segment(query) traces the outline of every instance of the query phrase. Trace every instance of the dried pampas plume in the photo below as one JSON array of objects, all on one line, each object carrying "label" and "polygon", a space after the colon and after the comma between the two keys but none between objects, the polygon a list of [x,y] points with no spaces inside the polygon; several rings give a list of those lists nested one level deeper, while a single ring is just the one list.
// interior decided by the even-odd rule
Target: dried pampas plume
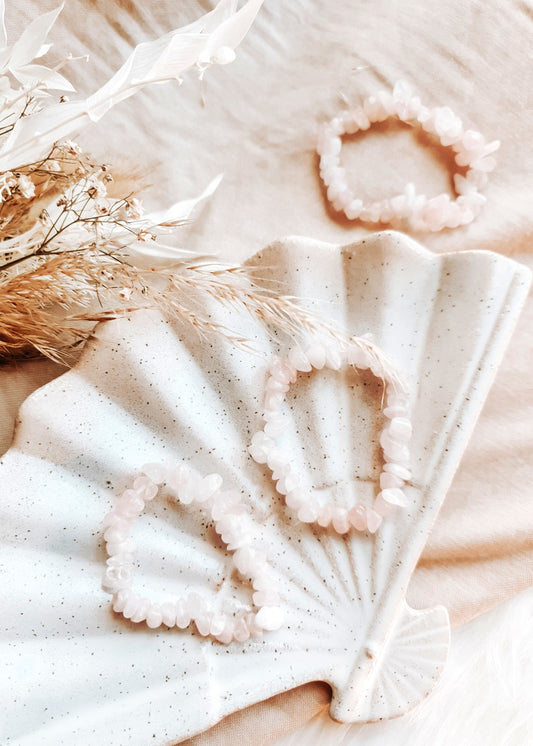
[{"label": "dried pampas plume", "polygon": [[[114,317],[115,313],[111,312],[116,293],[112,276],[102,264],[98,256],[87,253],[61,254],[53,257],[31,271],[17,274],[2,285],[0,295],[0,358],[4,361],[35,356],[41,354],[57,362],[65,362],[73,348],[86,340],[95,324],[90,324],[87,310],[101,304],[102,311],[94,316],[94,320]],[[76,310],[82,313],[81,317],[76,320]],[[83,308],[88,317],[83,319]]]},{"label": "dried pampas plume", "polygon": [[[249,270],[206,261],[176,246],[164,237],[192,219],[222,180],[218,175],[197,198],[177,203],[161,213],[146,215],[137,194],[142,185],[116,175],[110,166],[98,162],[66,137],[89,121],[97,121],[113,106],[150,83],[175,80],[186,70],[195,67],[201,78],[211,65],[231,63],[263,0],[249,0],[239,9],[223,0],[197,23],[174,31],[160,39],[139,45],[107,84],[85,99],[70,102],[63,95],[58,103],[50,103],[51,91],[74,91],[72,85],[58,71],[67,60],[53,68],[27,63],[42,57],[46,38],[60,10],[38,17],[14,45],[8,46],[4,28],[4,3],[0,3],[0,81],[2,96],[0,103],[3,126],[0,130],[0,362],[40,354],[59,362],[67,362],[90,335],[96,323],[136,309],[154,307],[192,326],[199,334],[216,331],[240,346],[251,343],[216,323],[207,310],[211,300],[248,313],[265,324],[272,325],[297,338],[311,332],[343,342],[347,338],[306,313],[295,301],[262,287]],[[375,369],[394,381],[393,367],[369,340],[358,340],[375,357]],[[21,85],[12,89],[13,78]]]},{"label": "dried pampas plume", "polygon": [[292,299],[275,295],[256,283],[245,268],[218,264],[184,263],[174,269],[166,268],[141,270],[102,252],[88,250],[80,252],[65,252],[48,259],[30,271],[16,275],[2,285],[0,297],[0,355],[4,360],[32,356],[37,352],[59,362],[64,362],[72,347],[84,342],[91,334],[95,322],[108,320],[140,308],[157,307],[169,316],[191,325],[201,335],[210,332],[216,332],[238,345],[249,345],[249,340],[233,335],[232,330],[216,324],[205,310],[208,299],[245,312],[264,323],[273,326],[295,337],[303,333],[319,331],[337,337],[337,333],[305,311]]},{"label": "dried pampas plume", "polygon": [[231,63],[264,0],[248,0],[241,6],[221,0],[211,12],[184,28],[172,30],[159,39],[138,45],[121,67],[104,86],[84,98],[69,99],[75,88],[59,71],[72,59],[68,56],[52,67],[46,65],[47,37],[62,8],[37,16],[14,43],[8,43],[4,18],[5,3],[0,2],[0,108],[2,124],[0,128],[0,359],[7,360],[39,353],[58,361],[87,337],[95,320],[110,318],[126,310],[153,304],[172,308],[201,328],[203,320],[183,303],[167,283],[168,295],[152,289],[148,280],[151,268],[177,267],[188,253],[162,243],[161,235],[191,219],[195,210],[212,194],[220,179],[214,180],[199,198],[179,203],[157,216],[145,216],[136,192],[114,177],[109,166],[97,163],[67,138],[88,123],[98,121],[109,109],[152,83],[178,82],[187,70],[196,70],[200,77],[213,65]]}]

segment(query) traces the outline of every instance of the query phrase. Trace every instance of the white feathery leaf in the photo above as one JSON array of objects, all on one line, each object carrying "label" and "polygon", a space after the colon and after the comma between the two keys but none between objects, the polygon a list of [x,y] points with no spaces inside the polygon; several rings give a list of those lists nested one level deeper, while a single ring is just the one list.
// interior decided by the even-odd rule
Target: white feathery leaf
[{"label": "white feathery leaf", "polygon": [[19,119],[17,123],[5,142],[5,150],[0,151],[0,172],[6,171],[34,163],[42,157],[50,150],[54,143],[68,136],[77,129],[85,114],[85,101],[62,103],[45,107],[35,114]]},{"label": "white feathery leaf", "polygon": [[[235,7],[233,0],[221,0],[214,10],[196,22],[184,28],[173,31],[154,41],[141,43],[112,78],[100,89],[85,100],[70,102],[44,108],[35,114],[19,120],[0,151],[0,172],[34,162],[48,150],[55,142],[79,130],[89,122],[98,120],[114,105],[135,93],[146,85],[178,78],[180,74],[198,62],[213,36],[217,39],[215,47],[237,45],[241,41],[264,0],[249,0],[238,12],[228,16]],[[224,29],[222,34],[218,34],[219,27]]]},{"label": "white feathery leaf", "polygon": [[201,194],[197,197],[181,201],[163,211],[148,214],[143,218],[143,222],[154,228],[159,227],[174,227],[186,221],[193,220],[198,214],[219,186],[223,178],[223,173],[216,176],[208,185]]},{"label": "white feathery leaf", "polygon": [[29,63],[46,52],[49,46],[43,50],[47,36],[63,7],[63,4],[56,9],[38,17],[28,26],[14,45],[11,54],[10,67],[16,69]]},{"label": "white feathery leaf", "polygon": [[188,34],[184,36],[173,34],[151,42],[145,42],[138,45],[126,62],[109,81],[86,101],[87,115],[93,121],[97,121],[110,109],[121,101],[129,97],[147,84],[179,79],[180,74],[195,64],[205,44],[205,37],[201,34]]},{"label": "white feathery leaf", "polygon": [[127,249],[121,250],[121,257],[131,265],[141,269],[160,269],[164,267],[169,268],[190,260],[193,256],[195,260],[199,259],[212,261],[216,257],[204,255],[199,256],[196,251],[190,250],[169,245],[163,244],[156,240],[148,241],[134,241],[128,244]]},{"label": "white feathery leaf", "polygon": [[[149,214],[136,222],[139,228],[148,232],[164,228],[170,228],[193,219],[198,214],[220,184],[224,174],[218,174],[208,185],[198,197],[180,201],[164,211]],[[196,253],[187,250],[169,245],[163,244],[156,240],[130,242],[123,253],[133,265],[140,267],[147,268],[170,266]],[[117,239],[117,233],[113,232],[113,237]]]},{"label": "white feathery leaf", "polygon": [[249,0],[249,2],[222,23],[210,37],[206,49],[208,53],[215,54],[217,50],[223,47],[228,47],[234,49],[239,45],[249,30],[264,0]]},{"label": "white feathery leaf", "polygon": [[37,65],[29,64],[12,71],[13,76],[21,83],[29,86],[40,83],[44,83],[46,88],[50,90],[59,90],[73,92],[76,90],[69,81],[63,76],[57,72],[41,65]]},{"label": "white feathery leaf", "polygon": [[235,12],[237,5],[237,0],[220,0],[214,9],[197,20],[178,30],[183,33],[211,33],[232,14]]},{"label": "white feathery leaf", "polygon": [[51,49],[52,45],[51,43],[45,43],[47,44],[43,44],[38,52],[34,57],[34,59],[37,59],[43,56]]}]

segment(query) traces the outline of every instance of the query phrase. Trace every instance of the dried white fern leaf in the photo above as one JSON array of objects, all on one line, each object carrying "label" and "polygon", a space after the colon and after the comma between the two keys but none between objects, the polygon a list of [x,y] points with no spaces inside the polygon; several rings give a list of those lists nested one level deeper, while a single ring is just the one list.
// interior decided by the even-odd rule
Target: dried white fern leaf
[{"label": "dried white fern leaf", "polygon": [[46,44],[46,39],[49,32],[56,20],[63,7],[63,4],[56,9],[40,16],[33,20],[13,46],[11,52],[9,60],[9,69],[15,70],[32,62],[33,60],[42,56],[49,50],[51,45]]},{"label": "dried white fern leaf", "polygon": [[20,68],[12,70],[12,74],[19,82],[28,87],[38,84],[44,84],[47,89],[73,92],[76,90],[67,79],[56,71],[41,65],[28,64]]},{"label": "dried white fern leaf", "polygon": [[4,16],[5,6],[3,0],[0,4],[0,73],[5,75],[9,73],[23,85],[27,91],[36,86],[40,90],[47,89],[62,90],[71,92],[75,90],[71,83],[56,71],[40,64],[30,64],[36,59],[41,58],[53,45],[46,43],[47,35],[55,22],[63,6],[35,18],[12,46],[8,45]]},{"label": "dried white fern leaf", "polygon": [[[121,101],[131,96],[148,84],[165,82],[178,79],[184,71],[197,64],[203,69],[210,64],[230,62],[232,51],[245,35],[262,4],[263,0],[250,0],[236,13],[234,1],[222,0],[213,11],[189,26],[173,31],[156,40],[139,44],[123,65],[103,87],[84,100],[52,105],[19,120],[0,151],[0,171],[12,169],[35,161],[46,153],[53,143],[79,130],[89,122],[98,120],[111,108]],[[39,35],[36,30],[18,53],[20,60],[25,59],[29,52],[35,53],[38,41],[42,45],[42,30],[55,13],[54,20],[59,11],[53,11],[46,23],[41,23]],[[230,55],[218,53],[230,49]]]},{"label": "dried white fern leaf", "polygon": [[[263,0],[249,0],[249,2],[238,11],[225,20],[211,35],[203,53],[207,53],[211,59],[216,56],[218,50],[225,47],[229,48],[234,50],[241,42],[249,30],[262,4]],[[234,9],[237,3],[232,3]]]},{"label": "dried white fern leaf", "polygon": [[[168,267],[184,261],[192,256],[197,256],[196,252],[162,243],[158,239],[141,241],[139,240],[131,241],[131,233],[118,235],[115,231],[113,237],[114,241],[123,237],[127,239],[127,245],[121,251],[121,256],[134,266],[145,269],[152,268]],[[215,191],[221,182],[223,175],[219,173],[208,185],[198,197],[185,200],[176,203],[166,210],[146,215],[132,226],[137,225],[140,231],[157,234],[169,232],[174,227],[193,220],[198,214]]]},{"label": "dried white fern leaf", "polygon": [[142,222],[152,228],[168,228],[170,229],[187,221],[193,220],[199,213],[208,199],[212,196],[220,184],[223,178],[223,174],[218,174],[207,186],[198,197],[183,200],[162,211],[154,212],[150,213],[143,217]]}]

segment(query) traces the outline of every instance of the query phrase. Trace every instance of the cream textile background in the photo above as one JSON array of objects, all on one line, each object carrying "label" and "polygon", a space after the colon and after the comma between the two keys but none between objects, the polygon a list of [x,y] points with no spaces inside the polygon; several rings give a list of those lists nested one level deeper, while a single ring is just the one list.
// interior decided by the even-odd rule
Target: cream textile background
[{"label": "cream textile background", "polygon": [[[201,86],[190,74],[182,86],[153,87],[125,103],[80,136],[80,142],[103,158],[134,166],[152,182],[147,206],[160,206],[198,193],[215,174],[224,171],[224,182],[197,224],[183,232],[182,244],[202,252],[215,251],[227,260],[240,261],[279,236],[299,234],[346,244],[364,235],[368,227],[337,219],[327,208],[317,176],[314,146],[318,124],[349,103],[401,78],[408,79],[427,105],[447,104],[471,126],[502,142],[497,167],[485,192],[489,206],[470,228],[414,237],[435,252],[488,249],[515,256],[530,264],[533,232],[532,66],[533,6],[531,2],[403,0],[341,0],[267,0],[231,67],[210,70]],[[409,599],[417,607],[442,602],[450,608],[454,624],[462,623],[533,583],[533,514],[531,499],[533,436],[532,328],[533,304],[531,298],[411,585]],[[53,32],[53,60],[62,52],[90,53],[91,61],[71,63],[69,75],[81,93],[89,93],[106,79],[135,44],[194,19],[213,4],[196,0],[153,2],[68,0]],[[394,193],[410,180],[429,195],[449,188],[449,160],[405,128],[382,126],[345,147],[345,155],[352,182],[360,194],[371,198]],[[32,389],[60,371],[47,363],[31,363],[0,371],[6,447],[16,406]],[[7,4],[8,34],[20,31],[32,16],[58,5],[51,0]]]}]

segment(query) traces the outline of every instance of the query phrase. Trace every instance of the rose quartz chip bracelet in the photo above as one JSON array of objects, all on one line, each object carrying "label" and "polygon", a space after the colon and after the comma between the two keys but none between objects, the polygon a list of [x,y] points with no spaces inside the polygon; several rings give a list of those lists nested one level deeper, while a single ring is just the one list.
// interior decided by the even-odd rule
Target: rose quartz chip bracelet
[{"label": "rose quartz chip bracelet", "polygon": [[[320,157],[320,175],[327,189],[327,198],[335,210],[344,213],[348,219],[377,223],[387,223],[401,219],[416,231],[439,231],[445,228],[455,228],[472,222],[479,214],[486,200],[480,191],[488,182],[488,173],[494,169],[496,162],[491,154],[499,148],[499,141],[487,142],[481,133],[470,129],[465,130],[461,121],[449,107],[426,108],[405,82],[397,82],[392,92],[382,91],[364,100],[363,104],[334,118],[322,128],[316,149]],[[466,170],[453,176],[457,198],[453,201],[446,192],[431,198],[416,193],[414,184],[407,184],[404,193],[379,201],[365,203],[354,195],[347,182],[345,169],[339,164],[343,135],[368,130],[373,123],[393,118],[399,120],[413,127],[417,126],[440,140],[441,145],[453,148],[456,164]]]},{"label": "rose quartz chip bracelet", "polygon": [[[262,551],[252,546],[253,528],[247,509],[236,491],[222,491],[222,477],[218,474],[210,474],[204,477],[183,462],[170,467],[151,463],[143,467],[143,473],[134,480],[132,488],[126,489],[115,506],[104,519],[106,548],[109,556],[102,586],[113,594],[113,609],[134,622],[145,622],[151,629],[164,625],[184,629],[193,622],[201,636],[211,636],[225,644],[235,641],[243,642],[250,637],[260,637],[264,631],[278,629],[284,621],[276,581]],[[233,614],[215,611],[201,595],[194,593],[170,599],[160,604],[135,593],[131,588],[133,577],[133,553],[135,546],[129,535],[133,524],[143,511],[146,502],[154,500],[164,482],[168,491],[184,505],[197,504],[208,513],[215,525],[216,530],[232,553],[233,564],[241,575],[251,579],[255,612],[246,610]]]},{"label": "rose quartz chip bracelet", "polygon": [[[406,393],[397,391],[397,381],[390,376],[390,372],[375,352],[375,348],[367,347],[362,338],[352,338],[350,345],[326,347],[315,341],[304,349],[295,346],[285,358],[274,358],[266,385],[265,408],[264,413],[265,427],[253,436],[249,450],[252,457],[258,464],[267,464],[279,493],[285,496],[285,503],[296,512],[299,520],[305,523],[315,523],[325,528],[331,525],[336,532],[344,534],[353,529],[375,533],[386,515],[397,506],[405,507],[407,503],[403,490],[405,480],[410,480],[408,443],[411,435],[411,425],[408,414]],[[292,471],[291,454],[282,444],[281,437],[290,425],[290,421],[282,413],[283,404],[291,383],[296,381],[297,373],[326,368],[337,370],[344,366],[353,366],[359,369],[370,369],[375,376],[384,379],[386,406],[383,413],[388,422],[382,431],[380,441],[384,456],[384,464],[380,479],[380,490],[372,506],[357,504],[348,508],[332,504],[301,488],[299,476]]]},{"label": "rose quartz chip bracelet", "polygon": [[[284,495],[286,503],[303,523],[315,523],[324,528],[330,526],[341,535],[353,529],[375,533],[386,515],[397,506],[405,506],[404,481],[410,479],[408,443],[411,433],[406,394],[398,389],[398,381],[375,348],[363,338],[352,338],[348,344],[323,346],[320,342],[312,342],[305,350],[295,346],[285,359],[274,358],[266,386],[264,428],[253,436],[249,451],[256,462],[268,464],[278,492]],[[164,625],[184,629],[193,623],[201,636],[210,636],[223,643],[240,642],[280,628],[284,619],[276,582],[263,551],[253,546],[254,529],[246,507],[237,491],[222,491],[222,477],[215,473],[203,477],[183,461],[173,465],[147,464],[104,519],[106,548],[109,556],[102,586],[113,594],[113,610],[135,623],[145,622],[150,629]],[[291,470],[290,453],[284,449],[280,439],[289,424],[281,410],[289,386],[296,381],[297,373],[326,368],[337,370],[346,365],[369,370],[384,381],[386,404],[383,414],[389,421],[380,436],[385,462],[380,478],[380,490],[372,506],[357,504],[349,508],[333,505],[301,490],[297,476]],[[256,611],[245,609],[233,614],[216,610],[200,595],[194,592],[157,603],[132,591],[134,542],[129,538],[132,527],[147,503],[155,498],[163,485],[183,505],[197,504],[209,514],[217,532],[232,553],[233,564],[242,576],[250,579],[253,590],[252,598]]]}]

